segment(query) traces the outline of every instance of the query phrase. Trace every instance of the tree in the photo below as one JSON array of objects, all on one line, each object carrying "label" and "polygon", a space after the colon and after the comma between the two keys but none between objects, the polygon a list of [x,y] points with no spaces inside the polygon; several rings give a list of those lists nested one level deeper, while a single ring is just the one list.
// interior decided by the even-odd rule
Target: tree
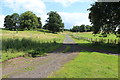
[{"label": "tree", "polygon": [[88,25],[85,26],[85,31],[88,32],[92,31],[92,26]]},{"label": "tree", "polygon": [[59,14],[56,12],[55,12],[52,11],[46,14],[49,15],[49,19],[48,17],[46,21],[47,22],[44,27],[44,29],[47,29],[53,32],[53,33],[62,31],[64,28],[64,23],[62,23],[62,20]]},{"label": "tree", "polygon": [[80,26],[72,26],[74,27],[70,30],[73,32],[88,32],[92,31],[92,27],[88,25],[82,25]]},{"label": "tree", "polygon": [[14,29],[14,30],[19,27],[19,14],[18,13],[14,13],[11,15],[7,15],[5,18],[4,24],[5,28],[7,28],[11,30]]},{"label": "tree", "polygon": [[37,28],[42,28],[42,24],[41,19],[40,17],[37,17],[38,21],[38,25]]},{"label": "tree", "polygon": [[10,15],[7,15],[4,20],[4,26],[5,28],[12,29],[12,20]]},{"label": "tree", "polygon": [[74,27],[70,30],[73,32],[78,32],[79,30],[79,26],[72,26]]},{"label": "tree", "polygon": [[12,27],[15,31],[19,26],[20,25],[19,14],[18,13],[14,13],[11,15],[12,23]]},{"label": "tree", "polygon": [[38,18],[37,17],[34,13],[30,11],[26,11],[26,12],[21,14],[20,17],[20,28],[23,29],[32,30],[30,29],[35,29],[39,26],[38,22]]},{"label": "tree", "polygon": [[90,21],[93,25],[93,30],[94,34],[99,33],[101,31],[106,34],[113,33],[114,33],[117,26],[119,25],[120,21],[120,14],[119,16],[120,10],[120,2],[116,2],[118,3],[114,2],[110,3],[111,2],[96,2],[90,6],[93,6],[89,9],[88,10],[90,11],[89,16]]},{"label": "tree", "polygon": [[85,25],[81,25],[79,29],[80,32],[85,32],[86,28]]}]

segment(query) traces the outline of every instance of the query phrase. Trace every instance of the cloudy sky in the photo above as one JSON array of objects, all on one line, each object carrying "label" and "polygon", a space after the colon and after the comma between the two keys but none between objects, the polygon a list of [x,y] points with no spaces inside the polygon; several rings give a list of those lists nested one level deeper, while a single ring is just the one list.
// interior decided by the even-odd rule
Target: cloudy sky
[{"label": "cloudy sky", "polygon": [[88,17],[88,13],[90,12],[86,10],[91,7],[90,4],[94,3],[95,0],[1,0],[0,3],[0,27],[3,27],[4,19],[5,16],[7,15],[11,15],[13,13],[18,13],[20,14],[24,12],[29,10],[30,11],[31,11],[37,15],[38,16],[42,18],[42,23],[45,24],[45,20],[46,20],[48,16],[46,14],[51,11],[57,11],[60,15],[61,16],[63,21],[65,25],[65,28],[69,29],[72,28],[73,25],[79,25],[83,24],[90,25],[90,24]]}]

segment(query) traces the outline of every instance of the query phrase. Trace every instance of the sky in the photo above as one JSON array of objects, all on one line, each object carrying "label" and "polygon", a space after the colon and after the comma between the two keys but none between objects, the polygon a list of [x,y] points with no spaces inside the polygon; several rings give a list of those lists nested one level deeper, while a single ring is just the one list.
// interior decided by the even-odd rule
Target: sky
[{"label": "sky", "polygon": [[47,13],[51,11],[57,11],[57,12],[61,17],[65,25],[65,28],[68,29],[72,28],[75,25],[83,25],[81,24],[89,25],[91,24],[88,18],[89,13],[90,12],[86,10],[91,7],[90,4],[92,4],[96,1],[94,0],[1,0],[0,3],[0,27],[3,27],[4,22],[4,18],[6,15],[10,15],[14,13],[18,13],[19,15],[23,13],[28,10],[33,12],[34,13],[39,17],[41,17],[43,26],[45,23],[45,21],[48,17]]}]

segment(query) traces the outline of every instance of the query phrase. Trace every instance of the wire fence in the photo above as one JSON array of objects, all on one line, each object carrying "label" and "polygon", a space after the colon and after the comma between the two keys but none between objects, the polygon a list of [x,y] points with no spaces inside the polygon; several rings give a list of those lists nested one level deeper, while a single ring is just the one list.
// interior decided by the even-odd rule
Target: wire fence
[{"label": "wire fence", "polygon": [[116,39],[110,39],[98,38],[89,38],[85,37],[75,36],[72,35],[72,37],[78,39],[79,40],[83,39],[81,40],[85,40],[93,43],[101,43],[114,44],[119,44],[120,42],[120,38]]}]

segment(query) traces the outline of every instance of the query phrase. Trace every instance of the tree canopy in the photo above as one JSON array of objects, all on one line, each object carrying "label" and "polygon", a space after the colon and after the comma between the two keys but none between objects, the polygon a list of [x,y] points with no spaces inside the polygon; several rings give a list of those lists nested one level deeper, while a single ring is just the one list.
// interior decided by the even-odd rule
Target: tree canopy
[{"label": "tree canopy", "polygon": [[27,29],[28,30],[37,28],[38,24],[38,20],[37,16],[32,12],[28,11],[26,12],[21,14],[20,17],[21,15],[20,20],[20,27],[23,29]]},{"label": "tree canopy", "polygon": [[46,21],[47,22],[44,26],[44,27],[42,28],[47,29],[53,32],[53,33],[62,31],[64,28],[64,23],[62,23],[62,21],[61,16],[56,12],[52,11],[46,14],[49,16]]},{"label": "tree canopy", "polygon": [[41,19],[40,17],[37,17],[38,21],[38,25],[37,28],[42,28],[42,24]]},{"label": "tree canopy", "polygon": [[84,25],[84,24],[80,26],[76,25],[78,26],[72,26],[74,27],[70,30],[73,32],[88,32],[92,31],[92,26],[86,25]]},{"label": "tree canopy", "polygon": [[9,28],[10,30],[18,28],[19,24],[19,18],[20,18],[18,13],[13,13],[12,15],[8,15],[5,17],[4,24],[5,28]]},{"label": "tree canopy", "polygon": [[25,12],[20,15],[18,13],[14,13],[11,15],[7,15],[4,20],[4,24],[5,28],[7,28],[11,30],[14,29],[14,30],[18,29],[22,29],[22,30],[26,29],[29,30],[39,28],[43,27],[42,26],[41,18],[36,16],[33,12],[29,11],[27,11]]},{"label": "tree canopy", "polygon": [[120,23],[120,2],[96,2],[90,6],[93,6],[89,9],[88,10],[90,11],[89,16],[90,21],[93,25],[93,31],[95,34],[100,32],[101,31],[104,33],[109,34],[110,33],[114,33],[116,28]]}]

